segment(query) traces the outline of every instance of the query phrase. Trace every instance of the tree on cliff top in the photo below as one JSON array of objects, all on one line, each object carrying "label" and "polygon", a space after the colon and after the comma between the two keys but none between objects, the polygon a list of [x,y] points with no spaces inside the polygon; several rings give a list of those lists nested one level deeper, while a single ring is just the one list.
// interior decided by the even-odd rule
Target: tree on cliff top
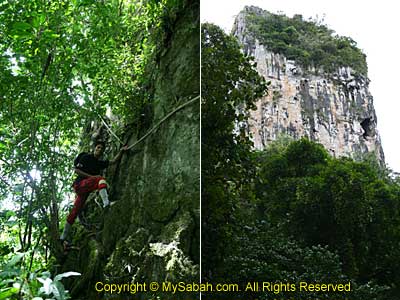
[{"label": "tree on cliff top", "polygon": [[334,72],[340,67],[351,67],[356,73],[367,76],[368,69],[365,54],[357,47],[357,43],[352,38],[337,35],[319,20],[304,20],[301,15],[296,15],[291,18],[281,14],[274,14],[266,11],[260,12],[249,9],[246,12],[246,20],[249,26],[249,31],[264,45],[272,51],[283,54],[289,59],[294,60],[307,69],[308,66],[321,67],[327,72]]}]

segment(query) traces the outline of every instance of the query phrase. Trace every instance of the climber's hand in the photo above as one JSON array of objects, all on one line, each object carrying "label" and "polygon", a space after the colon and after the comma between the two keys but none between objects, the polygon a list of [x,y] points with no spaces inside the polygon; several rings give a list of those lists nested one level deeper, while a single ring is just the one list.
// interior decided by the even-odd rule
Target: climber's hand
[{"label": "climber's hand", "polygon": [[110,164],[115,164],[122,156],[123,152],[127,151],[128,150],[129,150],[127,145],[126,145],[122,147],[117,154],[111,161],[110,159]]}]

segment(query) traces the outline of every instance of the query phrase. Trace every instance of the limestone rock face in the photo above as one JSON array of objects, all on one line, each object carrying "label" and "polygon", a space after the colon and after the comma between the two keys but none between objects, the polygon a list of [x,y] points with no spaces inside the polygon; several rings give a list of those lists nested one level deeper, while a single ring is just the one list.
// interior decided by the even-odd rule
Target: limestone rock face
[{"label": "limestone rock face", "polygon": [[379,135],[376,128],[377,120],[373,104],[373,98],[368,88],[369,80],[361,75],[357,75],[348,67],[339,68],[334,74],[328,74],[319,69],[313,69],[303,70],[295,61],[286,59],[283,55],[269,51],[266,46],[261,44],[248,29],[246,22],[246,15],[249,11],[259,14],[266,13],[257,7],[246,7],[235,19],[233,32],[243,47],[245,54],[252,56],[257,64],[257,70],[266,80],[271,82],[267,95],[257,101],[257,110],[250,112],[249,131],[253,138],[255,148],[262,149],[270,142],[283,135],[287,135],[296,139],[307,137],[322,144],[334,157],[347,156],[357,159],[369,152],[374,152],[380,163],[384,164],[384,156]]},{"label": "limestone rock face", "polygon": [[[77,221],[73,228],[73,244],[79,247],[79,251],[71,250],[63,263],[61,271],[79,271],[81,276],[67,280],[67,287],[71,292],[73,299],[160,299],[187,299],[188,295],[182,293],[175,295],[149,291],[149,282],[155,281],[161,284],[166,281],[177,282],[181,281],[188,282],[197,281],[199,277],[199,228],[200,220],[199,201],[200,169],[199,146],[200,130],[199,125],[200,101],[193,101],[163,122],[154,132],[129,152],[125,154],[116,166],[108,168],[106,177],[110,186],[109,193],[110,200],[116,203],[105,211],[92,201],[87,204],[86,221],[90,224],[83,226]],[[199,2],[183,1],[176,15],[171,31],[166,37],[165,46],[160,49],[151,69],[153,73],[153,99],[146,128],[129,128],[122,139],[130,145],[134,143],[168,114],[189,101],[199,97]],[[147,284],[147,288],[136,294],[126,291],[120,295],[96,291],[96,282],[103,284]],[[104,138],[105,128],[96,131]],[[92,132],[87,132],[86,136],[93,136]]]}]

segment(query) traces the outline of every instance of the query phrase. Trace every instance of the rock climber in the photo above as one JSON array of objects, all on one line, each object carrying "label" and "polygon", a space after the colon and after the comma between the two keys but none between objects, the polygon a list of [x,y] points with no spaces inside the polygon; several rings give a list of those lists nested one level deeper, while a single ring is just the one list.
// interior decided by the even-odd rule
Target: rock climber
[{"label": "rock climber", "polygon": [[73,223],[85,204],[86,199],[91,192],[98,190],[103,203],[103,207],[105,208],[110,206],[110,202],[108,198],[107,189],[107,184],[104,177],[101,175],[102,171],[110,165],[115,164],[121,157],[123,152],[128,150],[128,146],[124,146],[112,160],[101,160],[101,158],[105,149],[105,143],[102,141],[96,141],[93,153],[80,153],[74,161],[75,172],[78,176],[73,183],[73,188],[76,193],[76,196],[73,207],[66,221],[63,232],[60,238],[65,251],[69,246],[67,239],[68,235]]}]

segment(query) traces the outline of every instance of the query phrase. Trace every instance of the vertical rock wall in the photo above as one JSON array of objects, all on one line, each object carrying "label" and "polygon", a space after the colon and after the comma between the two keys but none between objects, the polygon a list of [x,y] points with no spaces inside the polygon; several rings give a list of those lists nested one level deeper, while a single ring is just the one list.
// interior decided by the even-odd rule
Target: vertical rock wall
[{"label": "vertical rock wall", "polygon": [[306,73],[295,61],[286,59],[283,55],[269,51],[266,46],[262,45],[249,31],[246,22],[246,14],[249,10],[259,14],[264,11],[255,7],[246,7],[237,17],[234,25],[233,32],[243,46],[245,53],[254,57],[258,71],[270,83],[268,95],[256,101],[257,110],[252,112],[249,124],[249,130],[253,136],[254,146],[258,149],[262,149],[270,142],[282,135],[288,135],[296,139],[305,136],[324,145],[327,150],[334,156],[346,156],[357,158],[368,152],[374,152],[380,162],[384,164],[384,156],[379,135],[376,129],[377,119],[373,104],[373,99],[368,87],[369,79],[359,75],[355,76],[350,68],[342,67],[333,74],[327,74],[320,70],[309,69]]},{"label": "vertical rock wall", "polygon": [[[62,271],[78,271],[83,275],[70,280],[67,285],[74,299],[155,299],[160,295],[163,299],[187,297],[182,293],[175,295],[147,291],[133,295],[128,292],[121,294],[100,293],[95,290],[95,282],[127,284],[172,281],[199,281],[199,164],[199,106],[200,101],[195,101],[177,112],[162,123],[156,131],[132,150],[124,155],[118,165],[108,170],[106,176],[110,186],[110,199],[116,203],[105,212],[93,202],[88,203],[87,213],[93,229],[85,228],[77,222],[74,226],[74,238],[73,243],[79,247],[79,251],[71,250],[62,266]],[[160,50],[152,67],[154,99],[150,114],[152,118],[147,131],[177,107],[199,95],[199,2],[190,0],[180,2],[184,3],[177,12],[169,33],[165,35],[164,47]],[[125,139],[132,145],[146,130],[138,137],[133,129],[126,133]]]}]

